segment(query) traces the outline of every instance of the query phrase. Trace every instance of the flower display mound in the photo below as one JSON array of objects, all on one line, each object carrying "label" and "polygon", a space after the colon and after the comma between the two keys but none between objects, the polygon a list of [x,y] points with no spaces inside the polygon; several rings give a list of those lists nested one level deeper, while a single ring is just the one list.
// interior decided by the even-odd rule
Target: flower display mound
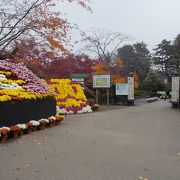
[{"label": "flower display mound", "polygon": [[34,74],[22,64],[18,63],[18,64],[10,62],[11,61],[0,61],[0,102],[7,101],[17,101],[33,99],[41,99],[49,97],[47,96],[52,96],[52,93],[46,83],[44,83]]},{"label": "flower display mound", "polygon": [[78,83],[69,79],[52,79],[48,81],[47,82],[49,86],[55,93],[56,100],[59,114],[68,114],[83,113],[92,112],[91,106],[89,104],[83,90],[82,86]]},{"label": "flower display mound", "polygon": [[0,115],[1,119],[0,122],[0,126],[9,126],[14,125],[19,123],[23,123],[27,122],[32,119],[37,119],[46,118],[56,114],[56,109],[55,100],[52,92],[46,83],[43,83],[40,79],[21,63],[14,63],[8,60],[0,61]]}]

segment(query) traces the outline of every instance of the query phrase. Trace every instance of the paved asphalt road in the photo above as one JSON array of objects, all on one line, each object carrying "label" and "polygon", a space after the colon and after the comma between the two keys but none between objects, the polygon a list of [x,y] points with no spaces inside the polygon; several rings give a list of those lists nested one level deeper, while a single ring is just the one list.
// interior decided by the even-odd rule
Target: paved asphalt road
[{"label": "paved asphalt road", "polygon": [[180,180],[180,110],[175,110],[170,108],[170,103],[163,101],[153,103],[140,105],[133,107],[111,107],[103,109],[96,113],[80,115],[69,115],[64,122],[59,126],[30,134],[26,135],[15,141],[10,141],[4,144],[0,144],[0,180],[141,180]]}]

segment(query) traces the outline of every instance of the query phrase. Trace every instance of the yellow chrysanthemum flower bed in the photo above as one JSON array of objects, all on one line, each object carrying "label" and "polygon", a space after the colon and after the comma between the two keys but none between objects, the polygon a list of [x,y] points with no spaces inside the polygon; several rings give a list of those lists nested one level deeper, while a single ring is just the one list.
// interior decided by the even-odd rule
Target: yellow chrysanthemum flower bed
[{"label": "yellow chrysanthemum flower bed", "polygon": [[90,112],[92,111],[90,105],[89,107],[88,102],[83,90],[82,86],[80,84],[69,79],[50,79],[52,80],[48,81],[47,82],[49,86],[55,93],[56,100],[58,105],[60,109],[60,113],[62,114],[77,113]]}]

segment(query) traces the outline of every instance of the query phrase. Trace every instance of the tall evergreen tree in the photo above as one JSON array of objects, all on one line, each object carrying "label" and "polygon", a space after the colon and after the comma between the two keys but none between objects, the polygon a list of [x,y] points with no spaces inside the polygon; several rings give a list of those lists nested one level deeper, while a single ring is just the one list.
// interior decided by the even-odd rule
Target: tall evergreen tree
[{"label": "tall evergreen tree", "polygon": [[165,38],[160,44],[158,44],[156,49],[155,50],[154,48],[155,52],[153,59],[155,65],[157,65],[158,69],[158,71],[162,74],[163,74],[164,77],[170,80],[170,79],[172,75],[172,67],[171,69],[172,61],[172,48],[171,41],[167,41]]},{"label": "tall evergreen tree", "polygon": [[145,79],[143,83],[143,89],[150,92],[151,93],[155,93],[155,95],[158,90],[163,90],[163,86],[162,82],[161,82],[159,77],[156,71],[155,71],[151,69],[150,69],[148,73],[146,78]]},{"label": "tall evergreen tree", "polygon": [[155,51],[153,58],[153,61],[156,66],[157,64],[158,70],[158,71],[166,78],[170,81],[172,76],[176,75],[180,75],[180,33],[175,39],[174,41],[168,41],[165,39],[159,44],[158,44],[156,49],[154,49]]},{"label": "tall evergreen tree", "polygon": [[149,50],[148,51],[147,46],[145,43],[141,42],[142,43],[138,43],[131,45],[126,45],[118,49],[118,57],[122,59],[124,64],[124,68],[125,68],[129,71],[137,71],[139,75],[139,79],[141,83],[142,83],[145,78],[146,77],[149,70],[150,69],[151,61]]}]

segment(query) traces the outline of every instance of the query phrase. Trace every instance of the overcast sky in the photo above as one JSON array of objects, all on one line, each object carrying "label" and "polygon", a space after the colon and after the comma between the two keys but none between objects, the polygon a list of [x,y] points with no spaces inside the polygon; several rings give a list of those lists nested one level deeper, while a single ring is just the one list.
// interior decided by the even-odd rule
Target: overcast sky
[{"label": "overcast sky", "polygon": [[173,40],[178,33],[180,33],[180,0],[93,0],[90,6],[92,7],[93,13],[88,12],[77,6],[72,4],[62,7],[66,13],[66,17],[71,21],[69,22],[77,23],[81,29],[86,30],[90,28],[90,27],[103,28],[107,30],[118,32],[131,36],[133,39],[132,43],[137,42],[143,41],[147,44],[149,49],[152,49],[165,38],[168,40]]}]

